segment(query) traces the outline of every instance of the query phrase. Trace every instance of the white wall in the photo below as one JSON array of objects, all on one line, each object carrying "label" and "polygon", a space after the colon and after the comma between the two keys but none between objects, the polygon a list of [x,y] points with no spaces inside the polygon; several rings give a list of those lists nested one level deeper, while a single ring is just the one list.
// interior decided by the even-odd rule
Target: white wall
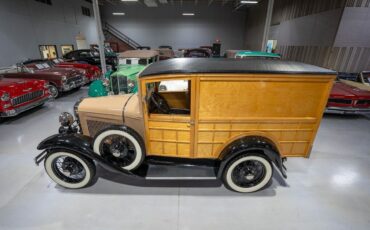
[{"label": "white wall", "polygon": [[370,7],[345,7],[340,24],[338,30],[336,37],[334,46],[339,47],[370,47]]},{"label": "white wall", "polygon": [[[52,0],[52,6],[48,5],[31,0],[0,0],[0,66],[8,66],[29,58],[41,58],[38,45],[57,45],[58,55],[61,56],[61,52],[60,45],[67,44],[73,44],[76,50],[76,42],[75,37],[80,31],[86,38],[88,44],[97,43],[97,35],[94,22],[92,5],[86,1],[80,0]],[[93,16],[89,17],[82,15],[81,6],[89,7],[92,15]]]},{"label": "white wall", "polygon": [[[140,4],[127,6],[118,3],[114,6],[106,4],[101,8],[102,16],[102,20],[107,22],[143,46],[150,46],[154,49],[160,45],[172,45],[175,49],[182,48],[194,48],[203,45],[211,45],[216,39],[220,39],[222,43],[222,50],[231,49],[243,49],[245,12],[233,12],[233,9],[228,7],[222,7],[212,4],[210,7],[202,5],[195,6],[194,3],[186,5],[184,0],[184,6],[167,4],[167,6],[161,5],[160,7],[150,8]],[[192,17],[186,17],[182,16],[182,12],[195,12],[196,16]],[[111,12],[125,12],[126,16],[113,16]]]},{"label": "white wall", "polygon": [[341,9],[335,9],[328,11],[322,12],[285,21],[281,22],[279,25],[271,26],[269,33],[269,39],[277,40],[278,46],[331,46],[335,38],[337,29],[341,14]]}]

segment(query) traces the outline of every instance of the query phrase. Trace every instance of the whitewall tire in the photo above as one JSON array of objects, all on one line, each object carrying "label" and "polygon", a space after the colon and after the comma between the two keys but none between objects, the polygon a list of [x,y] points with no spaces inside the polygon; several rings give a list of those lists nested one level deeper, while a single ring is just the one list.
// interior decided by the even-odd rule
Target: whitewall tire
[{"label": "whitewall tire", "polygon": [[[95,166],[93,162],[84,158],[77,156],[76,154],[64,151],[58,151],[49,154],[45,160],[44,165],[46,171],[50,178],[56,183],[63,187],[71,189],[76,189],[85,187],[89,185],[92,181],[95,175]],[[73,174],[69,171],[69,173],[67,169],[63,170],[57,167],[60,166],[63,159],[65,160],[67,159],[80,167],[79,172],[81,175],[77,179],[73,178]]]},{"label": "whitewall tire", "polygon": [[[95,139],[93,144],[93,148],[94,152],[109,161],[110,160],[118,166],[126,170],[133,170],[139,167],[144,159],[145,154],[143,145],[140,141],[138,135],[129,129],[125,130],[117,129],[110,129],[105,131],[104,131],[97,135]],[[134,155],[130,159],[129,163],[123,164],[118,164],[118,160],[122,160],[118,149],[116,155],[112,153],[103,153],[102,150],[102,145],[107,138],[113,136],[120,136],[124,140],[130,143],[126,146],[130,145],[131,151],[134,151]],[[111,154],[117,157],[115,158],[111,156],[107,156],[107,154]],[[114,161],[117,160],[117,162]]]},{"label": "whitewall tire", "polygon": [[228,164],[223,173],[223,180],[226,187],[231,190],[242,193],[248,193],[257,191],[263,188],[268,184],[272,177],[273,172],[272,165],[267,159],[259,155],[246,154],[236,157]]}]

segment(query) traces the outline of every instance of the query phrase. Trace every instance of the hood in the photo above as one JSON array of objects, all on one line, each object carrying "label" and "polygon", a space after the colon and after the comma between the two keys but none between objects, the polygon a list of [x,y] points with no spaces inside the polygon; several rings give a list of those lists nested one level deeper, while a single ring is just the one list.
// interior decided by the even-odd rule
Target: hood
[{"label": "hood", "polygon": [[115,95],[99,97],[85,98],[79,105],[78,110],[79,112],[94,113],[109,115],[119,116],[123,117],[123,111],[126,104],[132,95],[133,94],[127,94],[125,95]]},{"label": "hood", "polygon": [[348,85],[341,82],[336,82],[333,87],[331,94],[331,96],[341,96],[353,98],[370,98],[370,92],[363,90],[360,89],[353,86]]},{"label": "hood", "polygon": [[50,74],[59,75],[63,75],[68,77],[72,77],[76,75],[81,73],[80,70],[72,68],[54,67],[52,68],[37,70],[34,71],[37,73]]},{"label": "hood", "polygon": [[88,64],[79,63],[67,62],[62,62],[57,64],[54,66],[59,67],[68,67],[66,66],[70,67],[79,68],[86,69],[91,68],[92,65]]},{"label": "hood", "polygon": [[11,97],[22,95],[28,92],[31,92],[39,90],[44,90],[44,87],[45,81],[41,80],[37,80],[19,79],[4,78],[0,78],[0,91],[2,91],[10,93]]}]

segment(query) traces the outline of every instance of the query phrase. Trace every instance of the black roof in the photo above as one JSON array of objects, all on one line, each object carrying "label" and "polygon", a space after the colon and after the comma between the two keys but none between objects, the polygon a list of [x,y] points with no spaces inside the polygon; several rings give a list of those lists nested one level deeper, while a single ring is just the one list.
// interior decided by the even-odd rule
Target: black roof
[{"label": "black roof", "polygon": [[190,73],[267,73],[300,74],[337,74],[336,72],[331,70],[307,64],[297,62],[277,60],[257,59],[237,59],[215,58],[175,58],[154,63],[150,65],[140,73],[139,77],[149,76],[163,74]]}]

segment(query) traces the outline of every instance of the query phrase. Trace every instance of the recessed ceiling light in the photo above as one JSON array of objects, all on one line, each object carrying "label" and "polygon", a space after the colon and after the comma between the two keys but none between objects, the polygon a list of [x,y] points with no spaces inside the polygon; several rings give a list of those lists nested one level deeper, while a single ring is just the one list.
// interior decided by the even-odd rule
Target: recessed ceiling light
[{"label": "recessed ceiling light", "polygon": [[126,14],[122,12],[115,12],[111,14],[114,14],[112,15],[119,16],[123,16]]},{"label": "recessed ceiling light", "polygon": [[183,16],[194,16],[196,14],[192,13],[182,13]]},{"label": "recessed ceiling light", "polygon": [[251,1],[243,0],[239,2],[242,4],[256,4],[259,2],[257,1]]}]

